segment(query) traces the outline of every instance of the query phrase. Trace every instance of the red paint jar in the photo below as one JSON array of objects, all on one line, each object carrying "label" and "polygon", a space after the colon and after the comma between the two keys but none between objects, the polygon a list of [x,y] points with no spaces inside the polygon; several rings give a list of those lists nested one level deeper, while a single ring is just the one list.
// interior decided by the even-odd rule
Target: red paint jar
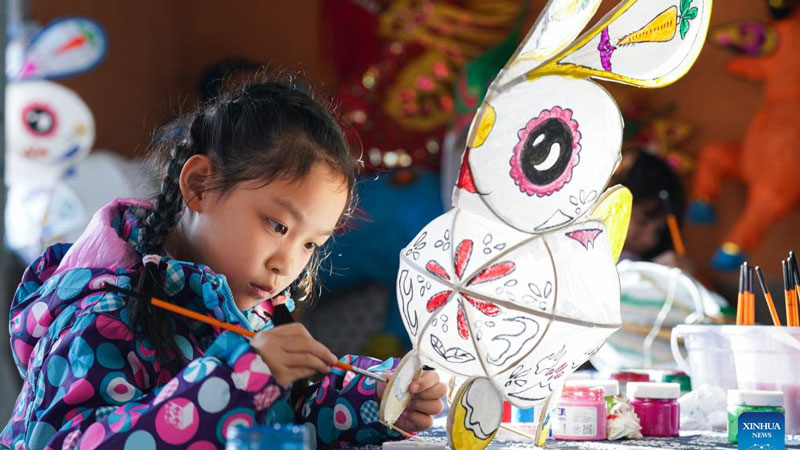
[{"label": "red paint jar", "polygon": [[644,436],[659,437],[678,437],[680,427],[680,407],[676,399],[680,396],[680,383],[664,383],[630,382],[628,386],[628,394],[631,399],[630,404],[639,418],[642,427],[641,432]]},{"label": "red paint jar", "polygon": [[610,379],[618,380],[620,387],[620,393],[629,397],[627,389],[627,384],[630,382],[647,382],[651,381],[649,373],[642,371],[629,370],[625,371],[621,371],[610,374]]}]

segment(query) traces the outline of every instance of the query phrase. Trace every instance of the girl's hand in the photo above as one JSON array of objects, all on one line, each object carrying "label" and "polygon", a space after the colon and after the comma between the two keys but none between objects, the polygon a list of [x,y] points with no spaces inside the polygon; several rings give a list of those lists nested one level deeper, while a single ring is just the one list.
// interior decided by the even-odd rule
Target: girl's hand
[{"label": "girl's hand", "polygon": [[260,355],[269,368],[273,377],[279,385],[286,388],[295,381],[319,373],[327,374],[330,370],[330,366],[337,362],[337,358],[322,344],[314,339],[305,327],[298,322],[279,326],[269,330],[259,332],[251,339],[250,344]]},{"label": "girl's hand", "polygon": [[409,391],[412,396],[406,408],[398,419],[395,425],[399,428],[407,432],[417,432],[425,430],[429,428],[433,425],[433,416],[443,412],[444,405],[442,400],[447,393],[447,388],[445,384],[440,382],[438,374],[432,370],[424,370],[419,377],[409,385]]}]

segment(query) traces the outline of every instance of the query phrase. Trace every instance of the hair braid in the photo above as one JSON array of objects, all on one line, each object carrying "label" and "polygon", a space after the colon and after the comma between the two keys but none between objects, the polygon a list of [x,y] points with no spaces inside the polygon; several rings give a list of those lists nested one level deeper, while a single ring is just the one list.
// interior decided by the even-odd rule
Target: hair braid
[{"label": "hair braid", "polygon": [[152,210],[145,219],[137,250],[145,256],[143,270],[136,288],[141,297],[131,298],[129,302],[132,323],[140,328],[143,337],[150,341],[153,346],[160,364],[165,365],[176,357],[183,361],[184,357],[178,348],[173,336],[172,319],[166,311],[153,307],[149,300],[153,297],[163,297],[158,263],[146,256],[161,253],[168,234],[178,223],[184,204],[179,185],[179,177],[185,161],[195,153],[189,139],[184,139],[173,148],[159,194]]}]

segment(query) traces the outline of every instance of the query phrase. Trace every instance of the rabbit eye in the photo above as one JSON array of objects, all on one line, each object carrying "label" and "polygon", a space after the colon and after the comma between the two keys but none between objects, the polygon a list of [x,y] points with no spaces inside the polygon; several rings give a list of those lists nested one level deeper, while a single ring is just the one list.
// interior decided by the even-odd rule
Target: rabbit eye
[{"label": "rabbit eye", "polygon": [[541,186],[546,185],[556,180],[566,167],[571,155],[573,140],[571,131],[565,123],[558,119],[548,119],[536,127],[528,136],[523,145],[521,156],[521,168],[526,178],[534,184]]},{"label": "rabbit eye", "polygon": [[608,181],[618,160],[622,134],[622,124],[619,111],[611,96],[592,82],[564,77],[544,76],[529,82],[522,82],[499,94],[491,104],[484,104],[495,120],[484,127],[486,113],[476,126],[473,141],[479,144],[469,148],[467,163],[471,177],[457,186],[466,193],[457,197],[456,206],[484,215],[493,214],[511,226],[525,232],[539,232],[564,226],[589,210]]},{"label": "rabbit eye", "polygon": [[54,112],[49,108],[43,105],[31,105],[23,111],[23,121],[28,131],[36,136],[46,136],[50,134],[55,130],[56,124],[56,118]]},{"label": "rabbit eye", "polygon": [[572,110],[557,107],[542,111],[540,115],[530,120],[518,133],[519,141],[514,149],[514,156],[511,160],[511,176],[522,191],[530,195],[545,196],[561,189],[571,178],[573,168],[578,162],[580,134],[578,130],[578,123],[572,119]]}]

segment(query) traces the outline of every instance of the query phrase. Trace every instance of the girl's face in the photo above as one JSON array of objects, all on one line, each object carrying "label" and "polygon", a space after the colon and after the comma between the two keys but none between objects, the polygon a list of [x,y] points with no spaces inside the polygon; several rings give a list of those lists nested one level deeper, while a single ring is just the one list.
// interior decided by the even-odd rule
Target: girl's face
[{"label": "girl's face", "polygon": [[347,199],[347,184],[342,176],[333,172],[325,163],[317,163],[304,178],[295,181],[275,180],[265,186],[259,181],[243,182],[224,194],[216,191],[204,192],[199,179],[205,179],[214,171],[207,157],[195,156],[187,162],[181,175],[181,188],[188,207],[181,223],[179,242],[175,245],[181,254],[179,258],[207,265],[215,271],[226,276],[238,308],[244,310],[280,293],[296,280],[308,263],[313,253],[329,239],[346,205]]},{"label": "girl's face", "polygon": [[653,249],[659,242],[662,233],[666,225],[665,220],[664,212],[659,200],[655,199],[633,204],[628,232],[624,246],[625,251],[642,255]]}]

